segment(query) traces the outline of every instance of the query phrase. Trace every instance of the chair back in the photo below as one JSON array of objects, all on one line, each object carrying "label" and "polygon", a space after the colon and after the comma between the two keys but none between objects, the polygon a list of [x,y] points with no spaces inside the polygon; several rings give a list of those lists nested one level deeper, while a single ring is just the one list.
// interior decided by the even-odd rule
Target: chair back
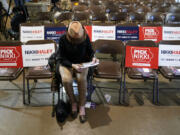
[{"label": "chair back", "polygon": [[114,54],[123,54],[124,52],[124,46],[122,41],[118,40],[96,40],[94,43],[94,47],[95,51],[99,53]]},{"label": "chair back", "polygon": [[132,41],[128,41],[126,44],[126,46],[134,46],[147,47],[157,47],[156,43],[150,40],[143,41],[141,40],[134,40]]},{"label": "chair back", "polygon": [[165,24],[180,24],[180,13],[167,13],[165,19]]}]

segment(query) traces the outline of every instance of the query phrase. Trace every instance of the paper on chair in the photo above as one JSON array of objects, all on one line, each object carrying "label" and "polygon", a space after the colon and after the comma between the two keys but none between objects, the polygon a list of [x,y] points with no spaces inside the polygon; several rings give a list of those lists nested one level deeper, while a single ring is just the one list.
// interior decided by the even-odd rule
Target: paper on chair
[{"label": "paper on chair", "polygon": [[80,68],[86,68],[95,66],[99,64],[99,63],[88,62],[86,63],[82,63],[82,67]]},{"label": "paper on chair", "polygon": [[143,72],[148,72],[146,73],[150,72],[149,68],[143,68]]}]

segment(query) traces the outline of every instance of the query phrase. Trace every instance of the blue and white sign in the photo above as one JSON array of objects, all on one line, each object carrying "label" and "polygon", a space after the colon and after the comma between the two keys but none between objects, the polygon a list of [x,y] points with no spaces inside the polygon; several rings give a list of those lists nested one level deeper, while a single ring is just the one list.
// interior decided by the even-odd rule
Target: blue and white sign
[{"label": "blue and white sign", "polygon": [[66,31],[66,27],[45,27],[45,39],[53,40],[58,44],[59,39]]},{"label": "blue and white sign", "polygon": [[126,26],[128,27],[124,26],[117,26],[116,29],[116,40],[126,41],[131,40],[139,40],[139,27],[137,26]]}]

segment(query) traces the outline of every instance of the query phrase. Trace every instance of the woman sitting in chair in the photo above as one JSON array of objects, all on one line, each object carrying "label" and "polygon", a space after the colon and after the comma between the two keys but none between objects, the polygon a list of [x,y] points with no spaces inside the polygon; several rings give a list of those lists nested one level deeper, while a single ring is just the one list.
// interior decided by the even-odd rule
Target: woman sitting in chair
[{"label": "woman sitting in chair", "polygon": [[[57,54],[60,62],[59,70],[62,80],[62,82],[69,97],[72,107],[71,117],[76,118],[78,114],[78,108],[79,110],[79,118],[81,123],[83,123],[86,121],[85,104],[86,100],[87,80],[88,68],[82,68],[82,63],[91,61],[95,63],[100,61],[94,57],[94,53],[90,40],[83,27],[81,23],[77,21],[74,21],[70,23],[68,28],[66,34],[61,37],[59,41],[59,46]],[[77,104],[73,91],[73,85],[72,87],[73,81],[73,75],[74,73],[77,80],[79,96],[79,105]]]}]

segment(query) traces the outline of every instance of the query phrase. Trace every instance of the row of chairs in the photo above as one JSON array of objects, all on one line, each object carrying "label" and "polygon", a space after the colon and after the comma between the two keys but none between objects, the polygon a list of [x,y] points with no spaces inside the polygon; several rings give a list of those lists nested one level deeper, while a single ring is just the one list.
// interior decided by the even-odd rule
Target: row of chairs
[{"label": "row of chairs", "polygon": [[[122,41],[118,41],[114,40],[113,41],[109,40],[98,40],[94,42],[94,46],[96,53],[97,57],[100,53],[106,54],[110,54],[109,55],[111,59],[107,59],[104,55],[99,55],[100,61],[100,63],[95,70],[94,74],[94,78],[95,78],[116,79],[119,85],[119,103],[122,104],[127,104],[127,99],[126,99],[128,91],[127,87],[126,78],[126,74],[130,79],[153,80],[153,88],[152,92],[153,96],[152,101],[155,105],[159,103],[159,98],[158,77],[158,72],[159,72],[166,78],[170,80],[173,79],[179,79],[180,76],[173,73],[173,68],[171,67],[159,67],[159,69],[149,69],[147,73],[143,71],[143,68],[133,68],[125,67],[124,62],[125,64],[125,45],[124,45]],[[158,45],[152,41],[127,41],[126,46],[130,46],[149,47],[157,47]],[[159,43],[161,43],[165,45],[180,45],[180,41],[162,41]]]},{"label": "row of chairs", "polygon": [[[41,66],[43,67],[38,67],[20,68],[0,68],[0,80],[3,81],[8,81],[13,82],[13,80],[16,80],[23,72],[23,90],[22,88],[23,94],[23,103],[26,104],[27,104],[26,99],[26,85],[27,87],[28,99],[28,103],[30,103],[31,93],[32,95],[32,90],[33,90],[36,84],[38,79],[48,79],[52,78],[52,74],[49,69],[45,66]],[[1,41],[0,44],[0,46],[21,46],[22,44],[21,42],[17,41]],[[29,41],[24,45],[30,45],[37,44],[41,45],[45,44],[52,43],[55,45],[54,41],[50,40],[44,40],[38,41],[38,40],[36,41]],[[30,80],[34,80],[34,84],[33,85],[34,87],[30,87]],[[20,88],[22,87],[17,87]]]},{"label": "row of chairs", "polygon": [[[100,59],[100,63],[94,70],[93,77],[89,78],[94,80],[92,81],[95,82],[96,87],[98,87],[98,81],[102,81],[101,80],[96,78],[111,79],[116,79],[119,85],[119,103],[121,104],[125,104],[126,102],[126,95],[128,92],[126,84],[126,74],[127,74],[129,78],[133,79],[152,80],[153,80],[153,91],[152,89],[153,96],[153,100],[152,98],[153,103],[159,103],[159,99],[158,76],[158,72],[160,71],[161,74],[166,78],[170,80],[175,79],[180,79],[180,76],[173,73],[173,69],[170,67],[160,67],[159,70],[153,69],[149,69],[148,75],[144,75],[143,70],[139,68],[129,68],[125,67],[124,62],[125,64],[125,46],[123,42],[118,40],[96,40],[93,44],[94,49],[96,53],[96,56]],[[5,81],[6,80],[12,81],[18,78],[21,73],[23,72],[23,103],[25,104],[27,103],[25,99],[26,93],[25,87],[27,86],[28,99],[28,103],[32,102],[31,101],[32,90],[35,88],[33,87],[30,88],[29,82],[30,80],[34,80],[35,85],[36,84],[38,79],[51,79],[52,77],[52,73],[46,67],[42,66],[42,67],[17,68],[1,68],[0,77],[1,81]],[[128,41],[125,45],[134,46],[153,47],[157,47],[157,43],[156,45],[153,41]],[[48,40],[43,40],[39,41],[30,41],[26,43],[26,45],[41,44],[41,45],[49,43],[54,43],[54,41]],[[17,46],[22,44],[19,42],[1,42],[0,45],[3,46],[7,46],[11,45]],[[179,45],[180,43],[179,41],[161,41],[161,43],[169,45]],[[103,93],[102,96],[104,97]],[[92,82],[91,80],[89,81]]]},{"label": "row of chairs", "polygon": [[[29,19],[32,21],[41,21],[39,20],[49,21],[53,20],[57,18],[58,22],[61,22],[67,20],[73,20],[86,21],[86,23],[91,23],[95,21],[99,21],[103,22],[107,21],[116,22],[130,22],[128,21],[145,22],[152,21],[161,23],[162,24],[167,23],[166,18],[168,18],[166,14],[170,13],[172,14],[173,12],[173,17],[168,19],[170,19],[177,22],[179,17],[179,11],[180,13],[179,7],[178,5],[174,5],[170,6],[172,4],[168,3],[164,3],[159,6],[159,2],[157,8],[155,5],[153,8],[149,8],[147,4],[142,5],[138,5],[134,7],[130,4],[125,3],[124,5],[120,4],[117,4],[118,1],[113,1],[107,2],[109,1],[104,1],[104,6],[103,4],[102,6],[102,2],[99,2],[101,5],[96,4],[96,5],[92,4],[90,5],[82,4],[83,2],[81,3],[77,6],[73,6],[72,11],[65,11],[59,10],[57,9],[51,12],[44,12],[46,13],[41,12],[35,17],[38,19],[33,20]],[[152,14],[150,15],[151,17],[149,19],[148,15],[149,16],[148,14]]]},{"label": "row of chairs", "polygon": [[140,14],[136,12],[132,12],[128,13],[124,12],[116,12],[108,14],[101,12],[93,14],[89,14],[88,12],[77,12],[73,14],[74,13],[68,12],[63,12],[57,16],[56,15],[55,21],[56,19],[55,23],[62,23],[65,21],[69,21],[73,20],[76,21],[80,21],[85,24],[89,25],[90,24],[97,24],[101,23],[112,24],[117,24],[134,23],[138,24],[147,23],[160,24],[158,25],[169,24],[180,24],[180,17],[179,13],[169,13],[165,14],[149,12],[146,14]]}]

